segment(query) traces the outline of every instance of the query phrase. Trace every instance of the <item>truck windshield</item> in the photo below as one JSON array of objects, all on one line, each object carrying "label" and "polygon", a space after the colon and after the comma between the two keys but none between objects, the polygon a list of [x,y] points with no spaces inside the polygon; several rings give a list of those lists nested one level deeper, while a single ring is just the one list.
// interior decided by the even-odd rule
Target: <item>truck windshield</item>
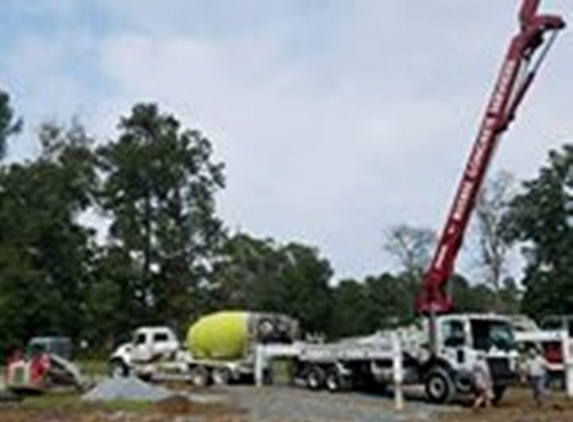
[{"label": "truck windshield", "polygon": [[507,351],[515,348],[515,342],[512,330],[509,323],[503,321],[481,320],[477,319],[471,321],[472,333],[473,334],[474,346],[477,350],[487,351],[492,348],[496,348],[502,350]]}]

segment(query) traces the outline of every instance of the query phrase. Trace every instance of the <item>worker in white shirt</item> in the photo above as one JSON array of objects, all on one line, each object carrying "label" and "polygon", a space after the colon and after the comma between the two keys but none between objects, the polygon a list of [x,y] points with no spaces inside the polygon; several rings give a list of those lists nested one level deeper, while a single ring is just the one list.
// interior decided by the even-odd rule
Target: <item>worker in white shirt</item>
[{"label": "worker in white shirt", "polygon": [[545,387],[547,370],[548,364],[546,360],[537,348],[535,348],[530,351],[529,358],[526,363],[526,371],[529,383],[532,389],[533,397],[538,406],[542,405],[545,394]]},{"label": "worker in white shirt", "polygon": [[472,369],[473,381],[473,388],[475,396],[474,402],[472,407],[476,410],[482,406],[482,405],[487,408],[491,405],[491,401],[493,397],[493,384],[489,366],[484,354],[479,353]]}]

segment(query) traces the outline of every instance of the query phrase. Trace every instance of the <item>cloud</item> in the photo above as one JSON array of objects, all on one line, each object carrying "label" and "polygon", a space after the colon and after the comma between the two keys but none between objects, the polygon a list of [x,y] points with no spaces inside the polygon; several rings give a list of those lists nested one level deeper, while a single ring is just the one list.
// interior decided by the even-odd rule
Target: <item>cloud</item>
[{"label": "cloud", "polygon": [[[92,0],[105,27],[82,29],[72,24],[65,36],[59,31],[57,49],[36,38],[22,44],[10,74],[22,73],[22,80],[50,80],[55,89],[37,88],[33,107],[64,110],[81,108],[97,132],[110,137],[119,114],[125,114],[134,102],[153,100],[182,118],[185,125],[200,128],[214,141],[217,155],[227,163],[228,187],[221,197],[221,212],[230,226],[285,241],[298,240],[316,244],[334,264],[340,277],[355,276],[390,268],[382,253],[382,231],[389,224],[404,223],[439,228],[475,134],[481,113],[515,23],[515,2],[507,0],[486,5],[481,0],[421,2],[410,0],[399,2],[324,0],[313,2],[298,0],[186,1],[174,0]],[[569,34],[558,45],[515,126],[501,146],[494,167],[505,167],[520,176],[538,169],[548,149],[572,132],[569,95],[565,94],[572,63],[573,40]],[[550,7],[572,14],[571,4],[557,0]],[[86,34],[75,50],[73,33]],[[58,91],[64,94],[54,105],[45,99],[57,97]],[[77,69],[87,59],[90,67]]]}]

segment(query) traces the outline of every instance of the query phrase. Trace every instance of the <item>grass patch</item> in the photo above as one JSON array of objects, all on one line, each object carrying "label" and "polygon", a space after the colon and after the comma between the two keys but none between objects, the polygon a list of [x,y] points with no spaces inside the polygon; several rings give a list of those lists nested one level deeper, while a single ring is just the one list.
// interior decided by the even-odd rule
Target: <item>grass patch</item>
[{"label": "grass patch", "polygon": [[86,376],[90,377],[97,376],[104,376],[108,375],[108,362],[105,360],[82,360],[77,362],[78,367],[79,367],[81,372]]},{"label": "grass patch", "polygon": [[55,410],[74,411],[81,412],[95,409],[109,412],[121,411],[133,413],[146,412],[153,408],[153,403],[142,401],[118,400],[107,402],[88,403],[82,401],[80,395],[73,393],[54,392],[36,396],[29,396],[24,399],[19,406],[22,410],[39,411]]}]

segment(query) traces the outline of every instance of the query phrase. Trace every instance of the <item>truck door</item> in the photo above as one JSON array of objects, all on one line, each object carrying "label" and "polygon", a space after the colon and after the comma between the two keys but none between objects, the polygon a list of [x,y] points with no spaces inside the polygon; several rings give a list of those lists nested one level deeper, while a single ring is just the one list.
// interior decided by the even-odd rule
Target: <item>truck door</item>
[{"label": "truck door", "polygon": [[165,331],[158,331],[153,333],[153,337],[152,341],[153,347],[152,353],[156,356],[161,355],[166,355],[175,351],[176,350],[176,346],[173,339],[169,332]]},{"label": "truck door", "polygon": [[134,339],[133,341],[132,358],[134,362],[147,362],[151,360],[153,351],[152,348],[152,340],[150,335],[144,331],[140,331],[135,333]]},{"label": "truck door", "polygon": [[445,358],[452,367],[457,370],[468,367],[468,361],[467,350],[468,341],[467,328],[464,320],[456,319],[446,319],[441,323],[442,345],[441,350],[442,357]]}]

